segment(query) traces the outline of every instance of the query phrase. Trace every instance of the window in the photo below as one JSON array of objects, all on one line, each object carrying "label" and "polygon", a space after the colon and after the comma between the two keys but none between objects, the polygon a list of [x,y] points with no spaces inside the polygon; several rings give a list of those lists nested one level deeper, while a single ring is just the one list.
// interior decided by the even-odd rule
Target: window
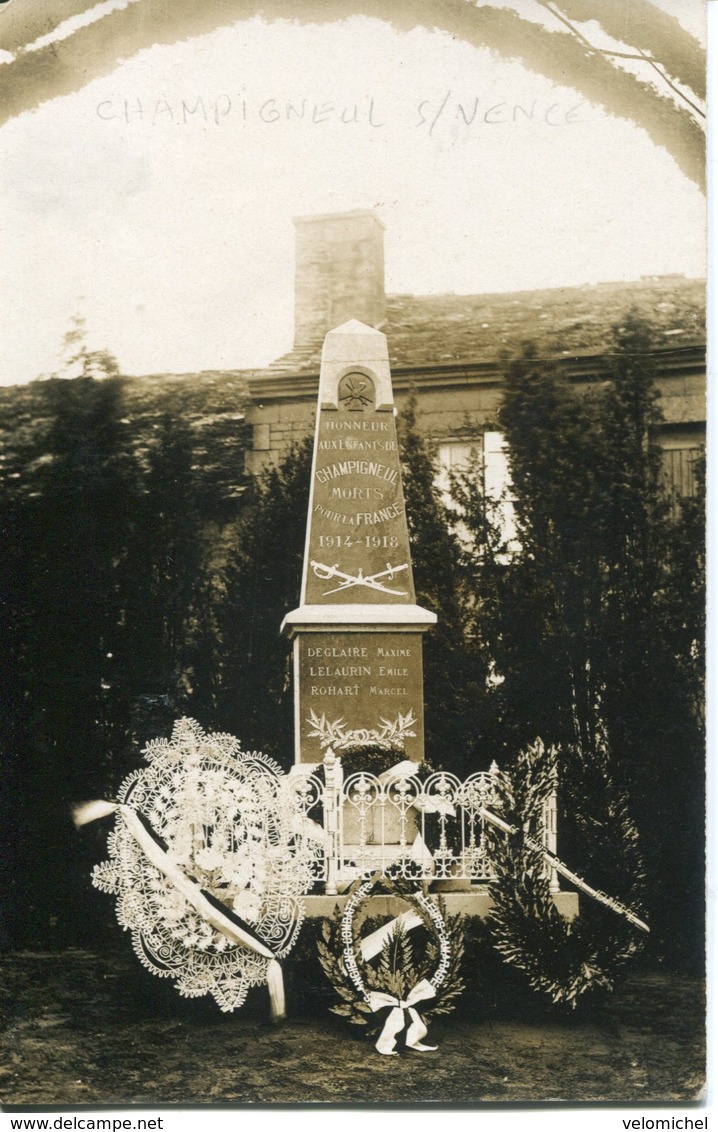
[{"label": "window", "polygon": [[501,432],[485,432],[484,437],[484,488],[486,497],[493,502],[500,530],[510,550],[518,550],[515,514],[515,498],[513,494],[509,466],[508,447]]},{"label": "window", "polygon": [[[485,497],[492,502],[494,517],[498,520],[501,532],[511,551],[517,550],[514,498],[512,494],[507,449],[502,432],[488,431],[475,438],[449,439],[438,443],[438,470],[435,482],[442,494],[446,507],[453,508],[450,493],[450,475],[468,468],[473,460],[479,459]],[[457,529],[461,536],[461,524]]]},{"label": "window", "polygon": [[662,453],[664,485],[669,495],[679,498],[690,497],[696,495],[696,463],[702,459],[705,453],[702,447],[693,446],[691,447],[671,448],[665,447]]},{"label": "window", "polygon": [[437,459],[438,469],[435,482],[442,494],[446,506],[451,506],[450,493],[450,475],[468,468],[472,460],[481,455],[484,438],[480,437],[470,441],[462,440],[449,440],[438,443]]}]

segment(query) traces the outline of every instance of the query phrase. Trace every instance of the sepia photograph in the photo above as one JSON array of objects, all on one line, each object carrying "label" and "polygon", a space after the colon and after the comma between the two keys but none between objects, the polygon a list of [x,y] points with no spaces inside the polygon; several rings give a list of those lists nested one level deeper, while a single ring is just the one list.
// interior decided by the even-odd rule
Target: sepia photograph
[{"label": "sepia photograph", "polygon": [[0,815],[0,1107],[3,1113],[72,1113],[71,1123],[10,1121],[8,1128],[169,1128],[185,1109],[202,1120],[238,1110],[469,1109],[476,1119],[540,1107],[580,1119],[602,1105],[627,1111],[621,1128],[707,1129],[706,770],[707,0],[0,0]]}]

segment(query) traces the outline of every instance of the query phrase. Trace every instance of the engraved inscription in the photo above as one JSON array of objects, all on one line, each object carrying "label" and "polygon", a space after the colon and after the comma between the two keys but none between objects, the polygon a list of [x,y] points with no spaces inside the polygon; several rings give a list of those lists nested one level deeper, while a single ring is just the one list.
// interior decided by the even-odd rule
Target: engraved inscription
[{"label": "engraved inscription", "polygon": [[[414,602],[414,592],[395,423],[392,413],[374,408],[374,384],[368,376],[357,371],[346,374],[338,384],[338,410],[320,409],[312,479],[308,547],[303,600],[307,603],[359,603]],[[326,551],[342,552],[329,556]]]},{"label": "engraved inscription", "polygon": [[[317,733],[318,721],[324,719],[340,726],[341,734],[382,735],[393,719],[411,721],[402,732],[401,743],[408,758],[421,759],[423,705],[421,645],[419,636],[410,633],[392,630],[379,632],[315,632],[304,634],[298,643],[300,711],[305,737]],[[312,745],[312,759],[319,759],[322,754]]]}]

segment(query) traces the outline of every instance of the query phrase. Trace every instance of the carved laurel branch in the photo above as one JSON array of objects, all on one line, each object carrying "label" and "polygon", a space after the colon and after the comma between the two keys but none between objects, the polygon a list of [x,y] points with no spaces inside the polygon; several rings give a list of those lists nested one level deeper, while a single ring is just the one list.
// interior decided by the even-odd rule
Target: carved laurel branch
[{"label": "carved laurel branch", "polygon": [[417,721],[412,709],[405,715],[400,713],[394,721],[379,717],[382,728],[373,728],[349,729],[345,726],[343,717],[333,720],[328,720],[323,712],[320,717],[310,708],[310,717],[306,721],[310,727],[309,738],[318,738],[322,749],[329,747],[339,750],[345,749],[356,744],[374,744],[387,750],[402,743],[405,739],[415,737],[416,733],[413,728]]}]

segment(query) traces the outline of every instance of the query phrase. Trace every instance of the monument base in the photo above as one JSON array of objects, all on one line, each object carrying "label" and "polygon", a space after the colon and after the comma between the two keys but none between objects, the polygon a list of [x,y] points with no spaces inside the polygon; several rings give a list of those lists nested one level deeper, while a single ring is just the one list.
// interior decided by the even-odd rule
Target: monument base
[{"label": "monument base", "polygon": [[[481,886],[466,892],[445,892],[440,894],[447,915],[451,916],[461,914],[471,917],[485,919],[489,915],[493,904],[486,888]],[[305,914],[307,918],[329,918],[333,916],[337,908],[343,909],[347,899],[347,895],[315,895],[304,897]],[[400,899],[394,896],[378,895],[369,897],[366,903],[366,917],[398,916],[405,908]],[[571,921],[579,915],[579,894],[575,892],[558,892],[553,894],[554,903],[558,911],[566,920]]]}]

